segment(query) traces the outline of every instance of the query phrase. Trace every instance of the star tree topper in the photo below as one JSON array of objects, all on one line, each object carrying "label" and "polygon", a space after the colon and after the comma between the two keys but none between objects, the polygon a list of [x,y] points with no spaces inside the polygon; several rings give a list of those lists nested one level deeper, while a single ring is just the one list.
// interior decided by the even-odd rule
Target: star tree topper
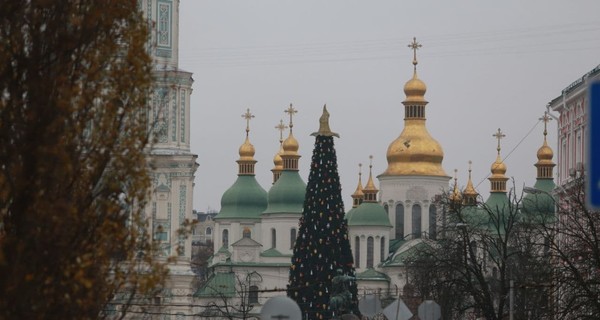
[{"label": "star tree topper", "polygon": [[329,119],[330,115],[326,108],[326,105],[324,105],[323,110],[323,112],[319,120],[320,124],[319,132],[315,132],[310,135],[313,136],[334,136],[338,138],[340,137],[338,133],[332,132],[329,125]]}]

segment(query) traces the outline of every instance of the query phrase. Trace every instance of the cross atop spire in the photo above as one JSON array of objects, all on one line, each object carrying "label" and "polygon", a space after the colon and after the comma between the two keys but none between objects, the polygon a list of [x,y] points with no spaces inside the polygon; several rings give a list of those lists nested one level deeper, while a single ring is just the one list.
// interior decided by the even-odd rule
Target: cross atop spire
[{"label": "cross atop spire", "polygon": [[454,169],[454,176],[455,186],[457,182],[457,175],[458,169]]},{"label": "cross atop spire", "polygon": [[359,168],[359,181],[362,175],[362,163],[360,163],[358,164]]},{"label": "cross atop spire", "polygon": [[498,130],[493,136],[497,138],[498,142],[497,150],[499,155],[501,149],[500,144],[500,140],[505,137],[507,136],[503,133],[502,132],[500,128],[498,128]]},{"label": "cross atop spire", "polygon": [[274,127],[280,132],[280,140],[279,138],[280,145],[283,141],[283,131],[289,127],[283,123],[283,120],[280,120],[280,123]]},{"label": "cross atop spire", "polygon": [[292,132],[293,124],[293,115],[297,113],[298,111],[295,109],[294,108],[291,102],[289,108],[284,111],[289,114],[290,118],[289,125],[290,133]]},{"label": "cross atop spire", "polygon": [[422,45],[416,41],[416,37],[413,37],[413,42],[412,42],[407,46],[413,50],[413,63],[415,71],[416,73],[416,66],[418,63],[416,56],[416,52],[420,47],[421,49]]},{"label": "cross atop spire", "polygon": [[546,139],[547,133],[547,126],[548,122],[552,120],[549,116],[547,111],[545,111],[543,117],[542,117],[538,119],[544,122],[544,130],[543,135],[544,133],[544,139]]},{"label": "cross atop spire", "polygon": [[469,180],[471,177],[472,165],[472,161],[470,160],[468,161],[469,167],[468,171],[469,173]]},{"label": "cross atop spire", "polygon": [[250,130],[249,125],[250,120],[255,117],[252,113],[251,115],[249,108],[248,108],[246,112],[247,113],[242,114],[242,118],[244,118],[245,119],[247,124],[246,131],[247,137]]}]

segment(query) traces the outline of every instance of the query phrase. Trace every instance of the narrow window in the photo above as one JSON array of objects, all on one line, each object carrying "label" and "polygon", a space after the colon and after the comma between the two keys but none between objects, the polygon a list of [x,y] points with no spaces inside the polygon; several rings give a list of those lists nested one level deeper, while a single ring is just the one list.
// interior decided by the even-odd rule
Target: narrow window
[{"label": "narrow window", "polygon": [[367,242],[367,268],[373,268],[374,258],[374,238],[372,237],[368,237]]},{"label": "narrow window", "polygon": [[290,231],[290,248],[293,249],[295,245],[296,237],[296,232],[297,232],[295,228],[292,228]]},{"label": "narrow window", "polygon": [[412,233],[414,238],[420,238],[421,236],[421,216],[422,212],[421,207],[419,204],[415,204],[412,208]]},{"label": "narrow window", "polygon": [[402,204],[398,204],[397,203],[395,217],[396,215],[396,223],[395,221],[396,226],[395,235],[396,235],[396,239],[403,239],[404,237],[404,207]]},{"label": "narrow window", "polygon": [[385,251],[385,237],[381,237],[380,242],[380,262],[382,262],[384,261],[386,256]]},{"label": "narrow window", "polygon": [[254,285],[253,285],[249,287],[248,299],[248,303],[258,303],[258,286]]},{"label": "narrow window", "polygon": [[276,248],[276,229],[272,228],[271,231],[271,246],[272,248]]},{"label": "narrow window", "polygon": [[355,239],[355,259],[354,264],[356,268],[360,268],[360,240],[359,236],[356,236]]},{"label": "narrow window", "polygon": [[246,227],[243,230],[243,238],[251,238],[251,232],[250,228]]},{"label": "narrow window", "polygon": [[228,231],[226,228],[222,233],[222,239],[223,247],[227,248],[228,246],[229,239],[228,235]]}]

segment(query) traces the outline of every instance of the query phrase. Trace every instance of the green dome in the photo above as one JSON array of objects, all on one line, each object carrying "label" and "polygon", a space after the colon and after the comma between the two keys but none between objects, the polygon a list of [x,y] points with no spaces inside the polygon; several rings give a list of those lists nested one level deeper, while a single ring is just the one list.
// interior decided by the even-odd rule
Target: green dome
[{"label": "green dome", "polygon": [[358,207],[354,208],[353,206],[353,208],[346,212],[346,213],[344,217],[347,220],[345,221],[349,221],[351,218],[354,212],[355,212]]},{"label": "green dome", "polygon": [[379,226],[392,227],[390,222],[386,211],[383,206],[377,203],[371,202],[364,202],[356,208],[352,209],[352,213],[348,215],[348,226]]},{"label": "green dome", "polygon": [[529,193],[524,196],[522,203],[522,212],[526,215],[523,219],[529,219],[544,220],[553,217],[555,212],[555,201],[551,195],[551,193],[556,186],[553,179],[538,178],[533,188],[541,191],[537,193]]},{"label": "green dome", "polygon": [[253,175],[239,175],[235,183],[223,194],[221,201],[221,209],[215,219],[259,219],[261,214],[267,206],[267,193],[258,183]]},{"label": "green dome", "polygon": [[268,193],[268,205],[265,214],[272,213],[302,213],[306,190],[306,185],[299,175],[298,171],[283,171],[275,184],[271,188]]}]

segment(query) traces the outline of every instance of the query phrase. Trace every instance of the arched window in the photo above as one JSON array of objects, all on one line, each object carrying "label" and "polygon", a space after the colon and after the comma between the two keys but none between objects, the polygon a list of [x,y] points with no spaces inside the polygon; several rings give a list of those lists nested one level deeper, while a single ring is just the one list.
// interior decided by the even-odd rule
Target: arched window
[{"label": "arched window", "polygon": [[437,233],[437,213],[436,206],[434,205],[430,205],[429,208],[429,237],[432,239],[436,239]]},{"label": "arched window", "polygon": [[205,231],[205,233],[208,237],[209,236],[212,234],[212,229],[211,227],[207,227]]},{"label": "arched window", "polygon": [[412,233],[414,238],[420,238],[421,236],[421,218],[422,212],[421,207],[419,204],[415,204],[412,208]]},{"label": "arched window", "polygon": [[384,261],[386,256],[385,251],[385,237],[381,237],[380,242],[380,262],[382,262]]},{"label": "arched window", "polygon": [[293,249],[295,244],[297,234],[296,236],[296,234],[297,232],[295,228],[292,228],[290,231],[290,248]]},{"label": "arched window", "polygon": [[395,234],[395,238],[398,239],[403,239],[404,237],[404,208],[403,204],[398,203],[396,207],[395,218],[396,216],[395,229],[396,227]]},{"label": "arched window", "polygon": [[226,229],[224,229],[222,233],[222,239],[223,247],[227,248],[228,246],[229,238],[228,234],[228,230]]},{"label": "arched window", "polygon": [[254,285],[251,285],[249,288],[248,299],[248,303],[258,303],[258,286]]},{"label": "arched window", "polygon": [[359,236],[356,236],[355,239],[355,250],[354,254],[355,254],[354,264],[356,268],[360,268],[360,240]]},{"label": "arched window", "polygon": [[242,233],[243,238],[251,238],[251,232],[250,228],[246,227],[243,230],[243,235]]},{"label": "arched window", "polygon": [[276,248],[276,229],[272,228],[271,231],[271,248]]},{"label": "arched window", "polygon": [[369,268],[373,268],[374,258],[374,238],[372,237],[368,237],[367,240],[367,260],[366,267]]}]

